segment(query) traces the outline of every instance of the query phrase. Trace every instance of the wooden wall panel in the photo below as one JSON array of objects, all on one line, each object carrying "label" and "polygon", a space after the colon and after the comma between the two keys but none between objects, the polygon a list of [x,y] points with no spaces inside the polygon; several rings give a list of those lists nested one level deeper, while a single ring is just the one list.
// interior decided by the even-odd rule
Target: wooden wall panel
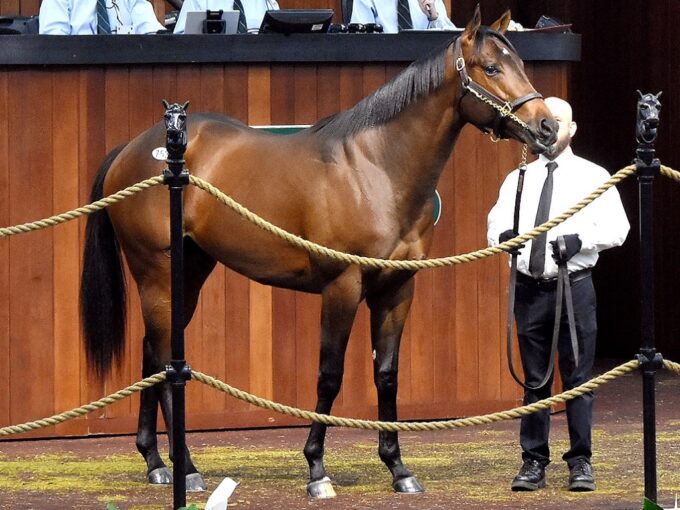
[{"label": "wooden wall panel", "polygon": [[[0,189],[6,190],[0,216],[4,225],[37,219],[89,202],[89,191],[96,169],[105,153],[162,118],[160,100],[191,101],[190,111],[221,111],[253,124],[304,124],[353,105],[402,69],[403,65],[286,65],[231,66],[227,65],[122,67],[0,72]],[[124,365],[103,385],[88,375],[77,324],[77,291],[85,221],[51,230],[0,241],[0,353],[12,376],[27,371],[41,373],[40,383],[27,390],[16,380],[8,380],[8,398],[0,399],[0,426],[34,419],[93,400],[140,379],[143,328],[134,284],[130,285],[130,320]],[[515,404],[520,392],[510,382],[505,365],[504,340],[506,259],[499,257],[482,262],[424,271],[416,276],[416,295],[404,336],[400,375],[400,417],[406,419],[460,416],[499,409]],[[261,286],[220,267],[208,279],[187,334],[187,358],[193,368],[260,395],[307,408],[315,405],[319,342],[320,297]],[[485,244],[486,214],[506,173],[518,162],[520,146],[514,142],[495,146],[473,128],[465,128],[437,186],[443,201],[442,217],[435,229],[432,257],[477,250]],[[362,304],[350,338],[344,383],[334,413],[375,418],[376,398],[373,382],[368,311]],[[192,382],[188,394],[188,426],[193,429],[301,423],[245,404]],[[138,399],[132,399],[40,435],[134,432]],[[565,74],[554,80],[545,76],[557,70],[530,64],[528,69],[550,94],[563,89]],[[36,104],[35,113],[7,107],[11,104]]]},{"label": "wooden wall panel", "polygon": [[[10,274],[9,243],[7,239],[0,239],[0,385],[4,388],[9,388],[11,379],[10,372],[11,365],[10,356],[10,323],[11,315],[9,307],[10,303]],[[11,188],[9,152],[9,113],[10,109],[9,80],[9,73],[0,69],[0,207],[0,225],[10,225],[10,210],[9,197]],[[10,423],[10,398],[0,398],[0,420],[4,423]]]},{"label": "wooden wall panel", "polygon": [[[21,292],[11,292],[9,304],[10,318],[10,379],[9,393],[16,396],[10,400],[11,418],[26,421],[36,414],[44,416],[53,413],[55,374],[54,370],[53,285],[53,230],[42,230],[32,234],[9,238],[10,289],[21,289]],[[9,220],[13,225],[52,214],[52,163],[53,145],[49,131],[52,124],[52,78],[50,74],[37,71],[12,72],[9,84],[10,103],[31,105],[30,109],[11,108],[9,112],[9,161],[10,169]],[[30,383],[36,377],[42,384]]]}]

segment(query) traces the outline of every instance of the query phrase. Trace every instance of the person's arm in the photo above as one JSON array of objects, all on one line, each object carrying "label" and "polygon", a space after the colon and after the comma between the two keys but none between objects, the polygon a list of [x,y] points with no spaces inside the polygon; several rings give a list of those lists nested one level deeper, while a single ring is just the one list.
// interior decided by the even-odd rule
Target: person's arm
[{"label": "person's arm", "polygon": [[372,0],[354,0],[352,10],[352,14],[350,23],[360,23],[364,24],[376,22],[376,13]]},{"label": "person's arm", "polygon": [[428,19],[428,29],[438,29],[455,30],[457,28],[449,18],[443,0],[419,0],[419,6]]},{"label": "person's arm", "polygon": [[[591,219],[588,223],[588,228],[579,233],[582,243],[581,251],[594,251],[599,252],[614,247],[622,245],[628,234],[630,226],[617,189],[612,187],[578,214],[588,213]],[[603,170],[602,174],[603,178],[601,182],[609,178],[609,174]],[[591,211],[587,210],[592,207]]]},{"label": "person's arm", "polygon": [[151,3],[146,0],[134,0],[131,10],[131,20],[136,34],[143,34],[154,33],[165,28],[157,19]]},{"label": "person's arm", "polygon": [[501,186],[498,199],[496,203],[489,213],[487,220],[487,239],[489,246],[493,246],[499,243],[499,237],[501,233],[513,228],[513,224],[514,204],[516,192],[518,175],[518,171],[516,170],[510,173]]},{"label": "person's arm", "polygon": [[39,12],[39,33],[49,35],[70,35],[71,31],[70,16],[70,6],[68,0],[43,0]]}]

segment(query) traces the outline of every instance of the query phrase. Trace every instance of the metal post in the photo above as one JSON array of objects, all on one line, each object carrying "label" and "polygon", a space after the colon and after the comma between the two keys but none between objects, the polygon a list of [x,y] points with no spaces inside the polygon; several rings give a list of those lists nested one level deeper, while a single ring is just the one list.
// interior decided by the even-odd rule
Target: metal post
[{"label": "metal post", "polygon": [[[638,144],[635,161],[639,185],[640,268],[641,285],[640,289],[641,317],[641,348],[638,356],[643,374],[643,413],[645,497],[651,501],[656,502],[657,498],[656,442],[655,397],[655,381],[656,371],[662,366],[662,355],[655,350],[654,297],[654,282],[653,191],[654,178],[659,174],[660,162],[656,157],[652,139],[643,137],[638,132]],[[656,135],[656,124],[654,130],[654,139]]]},{"label": "metal post", "polygon": [[186,506],[186,472],[185,407],[185,382],[191,378],[191,370],[184,358],[184,312],[183,229],[183,191],[189,180],[189,173],[184,167],[184,153],[186,149],[186,138],[179,144],[170,138],[169,131],[166,146],[168,151],[167,168],[164,172],[164,184],[168,185],[170,196],[171,281],[171,363],[166,369],[168,382],[171,386],[172,394],[172,434],[173,460],[173,509],[177,509]]}]

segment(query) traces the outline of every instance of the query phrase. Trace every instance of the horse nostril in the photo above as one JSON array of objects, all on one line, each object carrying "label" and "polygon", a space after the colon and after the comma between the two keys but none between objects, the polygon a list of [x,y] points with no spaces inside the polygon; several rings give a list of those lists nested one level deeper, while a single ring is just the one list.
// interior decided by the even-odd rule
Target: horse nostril
[{"label": "horse nostril", "polygon": [[539,127],[540,125],[540,133],[544,139],[551,139],[557,136],[558,127],[557,123],[552,119],[547,118],[543,118],[540,122]]}]

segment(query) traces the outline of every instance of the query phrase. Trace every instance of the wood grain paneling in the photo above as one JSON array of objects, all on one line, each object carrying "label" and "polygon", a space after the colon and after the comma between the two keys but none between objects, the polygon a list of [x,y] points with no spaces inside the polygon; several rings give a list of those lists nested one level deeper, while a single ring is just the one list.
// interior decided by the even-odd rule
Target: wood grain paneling
[{"label": "wood grain paneling", "polygon": [[[157,122],[163,114],[160,100],[191,101],[190,111],[214,111],[233,115],[251,124],[305,124],[355,104],[404,67],[391,64],[164,66],[0,71],[0,187],[5,194],[0,206],[0,219],[4,225],[37,219],[86,203],[97,166],[107,151]],[[84,221],[0,241],[0,360],[12,377],[27,372],[41,375],[28,389],[17,380],[6,378],[7,397],[0,399],[0,426],[37,418],[95,399],[140,379],[142,326],[135,286],[130,284],[130,317],[125,362],[104,385],[88,375],[77,324],[77,294]],[[487,261],[421,272],[416,277],[416,295],[404,336],[400,373],[399,416],[406,419],[460,416],[499,409],[515,403],[520,393],[510,382],[505,365],[503,334],[507,261],[498,257]],[[261,286],[221,267],[208,278],[187,335],[187,359],[193,367],[243,389],[290,404],[311,408],[315,403],[318,360],[320,297]],[[485,244],[486,214],[506,173],[518,163],[519,144],[493,145],[474,128],[465,128],[437,187],[443,202],[442,217],[435,229],[432,257],[476,250]],[[368,310],[361,305],[350,339],[344,383],[333,413],[375,418],[376,398],[373,382]],[[189,428],[249,427],[301,423],[245,404],[191,382],[188,395]],[[137,399],[132,399],[59,428],[42,430],[41,435],[133,432],[136,427]],[[526,65],[548,93],[563,92],[566,75],[559,66],[538,66]],[[8,108],[15,103],[36,106],[28,110]]]}]

